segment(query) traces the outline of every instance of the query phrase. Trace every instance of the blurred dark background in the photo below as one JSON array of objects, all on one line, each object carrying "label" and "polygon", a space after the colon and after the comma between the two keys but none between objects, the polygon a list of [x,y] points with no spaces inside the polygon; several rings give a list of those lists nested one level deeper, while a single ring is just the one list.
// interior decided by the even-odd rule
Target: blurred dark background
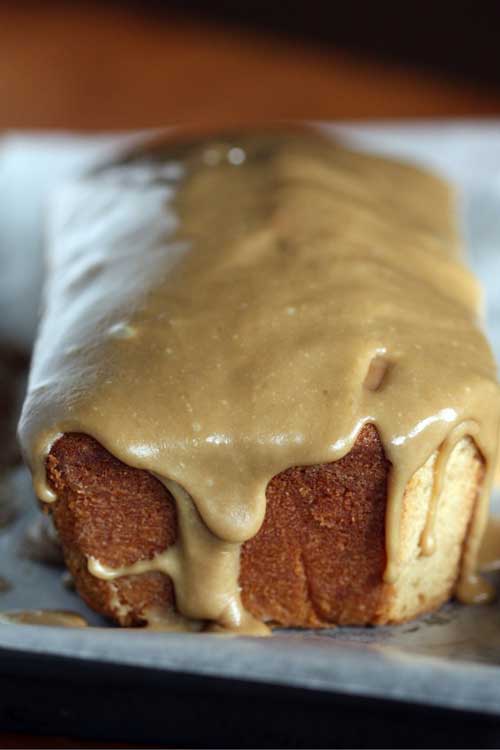
[{"label": "blurred dark background", "polygon": [[500,2],[373,2],[293,0],[279,2],[214,0],[79,0],[4,0],[0,4],[0,129],[19,128],[123,129],[187,122],[220,123],[289,118],[347,119],[494,115],[500,113]]},{"label": "blurred dark background", "polygon": [[475,1],[461,2],[434,1],[376,2],[300,0],[269,2],[262,0],[248,0],[240,2],[229,0],[174,0],[170,2],[158,0],[150,4],[160,10],[172,7],[202,18],[273,32],[321,44],[326,48],[337,47],[368,58],[372,57],[392,63],[411,64],[434,71],[478,81],[492,82],[500,85],[500,2]]}]

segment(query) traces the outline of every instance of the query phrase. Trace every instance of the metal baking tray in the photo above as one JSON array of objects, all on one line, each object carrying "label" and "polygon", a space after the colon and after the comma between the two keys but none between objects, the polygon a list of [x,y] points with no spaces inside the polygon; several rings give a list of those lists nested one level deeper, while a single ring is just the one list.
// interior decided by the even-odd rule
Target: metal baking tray
[{"label": "metal baking tray", "polygon": [[[0,594],[0,611],[30,608],[66,609],[81,613],[93,627],[73,629],[27,625],[0,625],[0,724],[6,728],[188,746],[255,746],[274,743],[284,746],[463,746],[496,747],[500,741],[500,603],[472,608],[451,603],[431,615],[398,627],[340,628],[323,631],[280,630],[267,639],[194,634],[158,633],[114,628],[96,615],[62,581],[62,567],[30,558],[25,539],[38,515],[26,469],[19,467],[9,474],[7,496],[16,506],[17,517],[0,531],[0,573],[11,586]],[[470,260],[486,289],[486,325],[496,353],[500,352],[500,121],[321,126],[362,148],[401,156],[429,165],[450,178],[460,191],[461,211]],[[8,324],[0,334],[20,349],[29,350],[33,337],[42,272],[41,229],[44,202],[51,186],[82,168],[123,136],[85,139],[63,135],[11,134],[0,141],[0,268],[0,321],[8,309]],[[500,494],[494,500],[500,509]]]}]

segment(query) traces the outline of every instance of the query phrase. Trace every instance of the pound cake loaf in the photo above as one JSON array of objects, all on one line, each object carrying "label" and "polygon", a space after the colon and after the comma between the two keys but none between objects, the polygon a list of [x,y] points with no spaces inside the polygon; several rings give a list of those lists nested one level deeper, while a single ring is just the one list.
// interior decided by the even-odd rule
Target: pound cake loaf
[{"label": "pound cake loaf", "polygon": [[42,506],[52,514],[77,591],[92,608],[125,626],[266,633],[270,626],[318,627],[401,622],[440,605],[454,594],[465,601],[484,601],[491,592],[476,574],[477,553],[487,518],[489,489],[497,448],[500,403],[493,357],[477,321],[481,297],[477,282],[463,264],[451,191],[441,179],[412,166],[349,150],[315,132],[269,130],[181,142],[164,137],[130,151],[59,191],[51,214],[45,308],[20,425],[21,444]]}]

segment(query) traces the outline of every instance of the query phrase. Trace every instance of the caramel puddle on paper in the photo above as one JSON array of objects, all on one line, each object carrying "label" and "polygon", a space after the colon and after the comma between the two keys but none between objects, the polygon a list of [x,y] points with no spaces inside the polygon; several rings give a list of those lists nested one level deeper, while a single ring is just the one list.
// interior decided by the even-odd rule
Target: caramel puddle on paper
[{"label": "caramel puddle on paper", "polygon": [[0,625],[20,624],[50,626],[59,626],[72,628],[87,627],[89,623],[80,615],[71,611],[59,610],[52,610],[35,609],[31,610],[22,610],[0,613]]}]

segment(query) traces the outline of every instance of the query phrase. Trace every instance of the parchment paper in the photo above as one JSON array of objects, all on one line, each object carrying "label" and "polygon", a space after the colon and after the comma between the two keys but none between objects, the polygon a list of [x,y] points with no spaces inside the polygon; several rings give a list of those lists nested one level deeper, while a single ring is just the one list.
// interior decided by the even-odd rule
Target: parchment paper
[{"label": "parchment paper", "polygon": [[[389,698],[430,705],[465,709],[500,715],[500,603],[474,608],[449,603],[437,613],[405,625],[373,629],[341,628],[318,632],[280,631],[267,640],[194,634],[166,634],[114,629],[93,613],[61,581],[61,569],[24,558],[22,540],[37,514],[27,472],[21,467],[11,474],[9,492],[19,505],[17,521],[0,532],[0,573],[9,580],[13,588],[0,594],[0,610],[19,608],[63,608],[82,613],[94,627],[74,630],[21,625],[0,625],[0,648],[4,648],[141,666],[166,672],[175,671],[318,689],[349,695]],[[43,210],[50,188],[101,156],[109,148],[134,135],[85,138],[63,134],[13,134],[0,141],[0,336],[29,351],[35,332],[43,268],[41,245]],[[486,289],[486,325],[498,360],[500,347],[500,121],[321,126],[361,148],[402,157],[428,165],[452,180],[460,193],[460,213],[471,263]],[[500,495],[494,500],[500,508]]]}]

